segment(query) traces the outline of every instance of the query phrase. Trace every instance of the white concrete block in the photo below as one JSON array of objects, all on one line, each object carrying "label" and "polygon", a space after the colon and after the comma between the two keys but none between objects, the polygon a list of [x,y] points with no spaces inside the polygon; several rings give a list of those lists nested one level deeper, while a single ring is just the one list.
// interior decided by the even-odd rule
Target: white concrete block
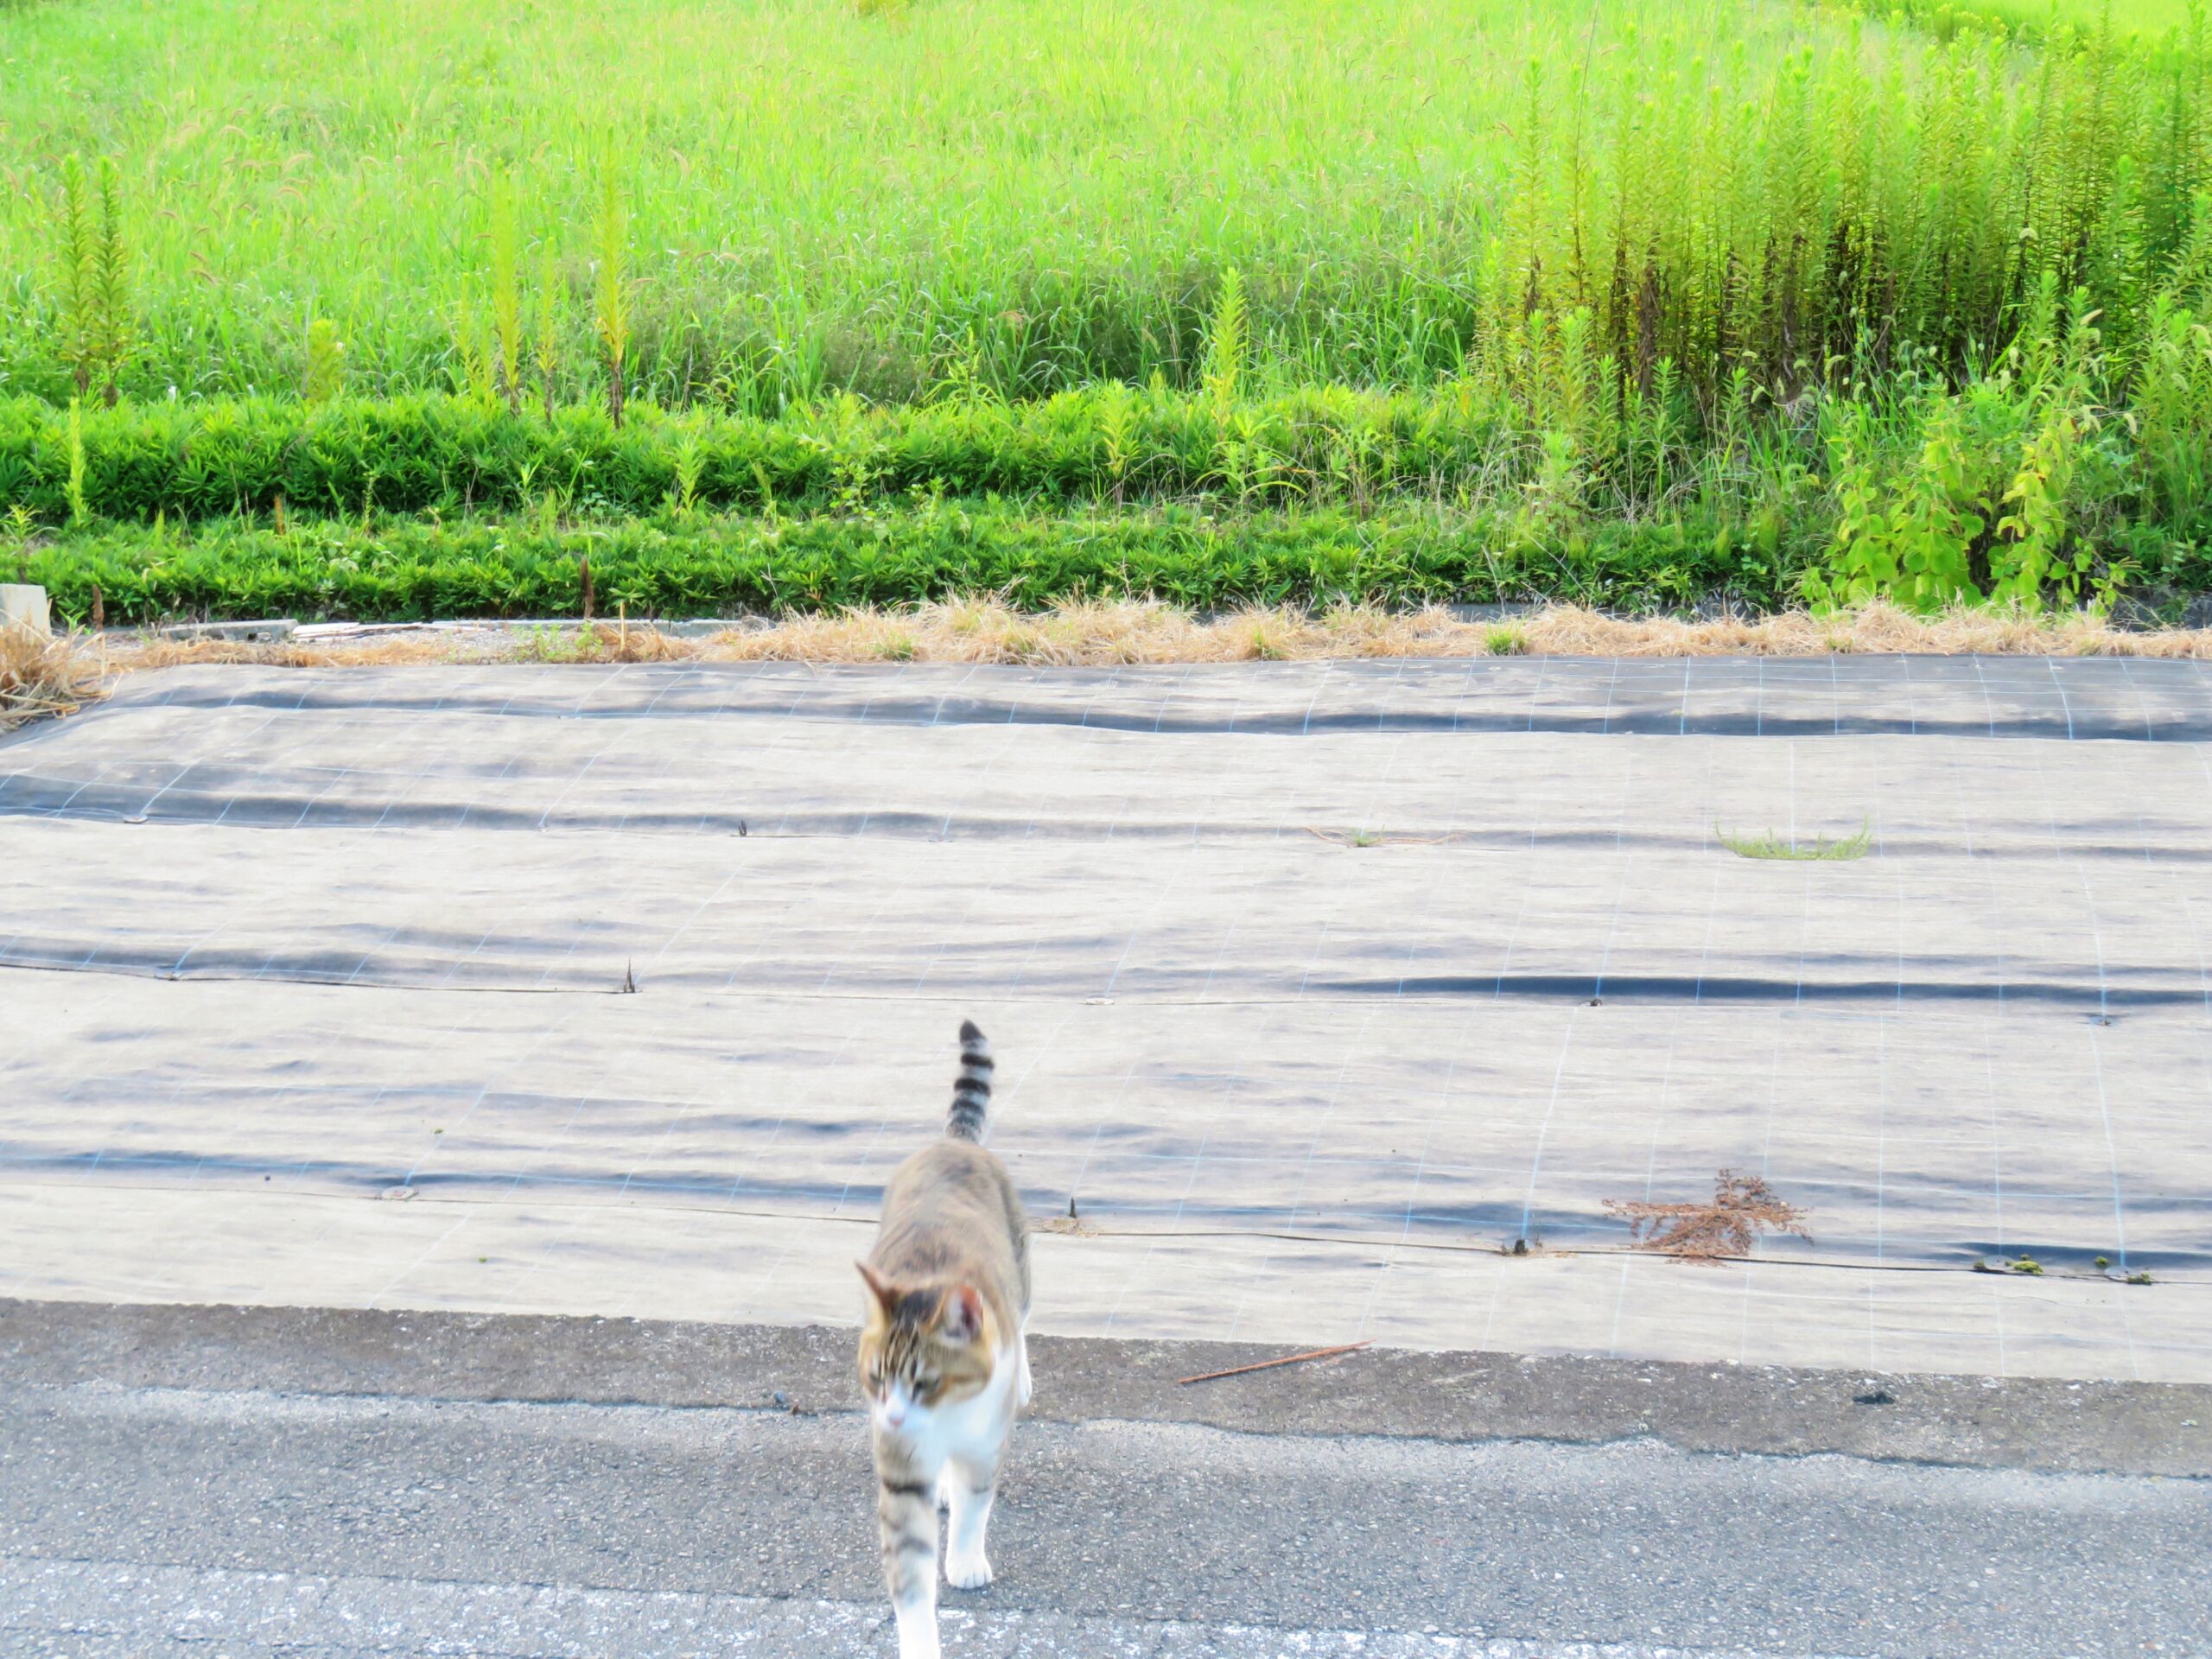
[{"label": "white concrete block", "polygon": [[51,632],[48,597],[42,586],[29,584],[0,584],[0,625],[20,625],[41,636]]}]

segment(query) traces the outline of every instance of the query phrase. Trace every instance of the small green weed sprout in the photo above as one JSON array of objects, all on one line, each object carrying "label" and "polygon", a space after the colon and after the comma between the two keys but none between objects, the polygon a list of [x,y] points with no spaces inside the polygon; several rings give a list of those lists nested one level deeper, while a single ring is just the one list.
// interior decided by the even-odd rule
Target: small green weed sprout
[{"label": "small green weed sprout", "polygon": [[520,660],[545,663],[573,663],[582,659],[585,649],[585,637],[578,630],[549,623],[531,628],[518,641],[515,652]]},{"label": "small green weed sprout", "polygon": [[1732,834],[1715,825],[1715,835],[1727,850],[1742,858],[1794,861],[1850,861],[1864,857],[1872,846],[1871,818],[1850,836],[1832,840],[1817,838],[1809,842],[1798,842],[1779,836],[1771,830],[1758,836]]},{"label": "small green weed sprout", "polygon": [[1249,659],[1268,661],[1281,660],[1285,654],[1283,644],[1267,616],[1255,615],[1249,620],[1243,654]]}]

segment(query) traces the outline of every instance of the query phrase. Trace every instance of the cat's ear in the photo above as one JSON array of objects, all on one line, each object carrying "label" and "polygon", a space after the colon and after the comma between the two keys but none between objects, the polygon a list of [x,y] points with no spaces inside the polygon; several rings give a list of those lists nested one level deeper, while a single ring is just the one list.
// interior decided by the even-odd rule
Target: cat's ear
[{"label": "cat's ear", "polygon": [[857,1261],[855,1265],[879,1310],[887,1317],[890,1314],[897,1295],[896,1288],[880,1275],[865,1261]]},{"label": "cat's ear", "polygon": [[984,1316],[982,1300],[974,1286],[962,1285],[946,1293],[940,1314],[939,1331],[947,1340],[964,1344],[974,1343],[982,1334]]}]

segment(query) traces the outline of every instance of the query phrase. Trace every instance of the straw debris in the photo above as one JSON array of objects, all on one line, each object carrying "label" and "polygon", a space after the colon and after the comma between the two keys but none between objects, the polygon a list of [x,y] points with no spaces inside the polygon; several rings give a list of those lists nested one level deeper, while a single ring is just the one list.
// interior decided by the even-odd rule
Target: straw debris
[{"label": "straw debris", "polygon": [[2133,657],[2212,660],[2212,630],[2122,631],[2088,613],[2040,615],[1974,608],[1924,619],[1880,603],[1821,617],[1799,611],[1757,619],[1623,619],[1567,605],[1528,613],[1504,628],[1491,620],[1463,620],[1444,607],[1403,612],[1350,604],[1313,613],[1292,607],[1258,607],[1207,616],[1150,601],[1077,601],[1039,612],[1023,611],[993,597],[888,608],[855,608],[739,623],[706,638],[671,636],[645,621],[524,626],[501,625],[269,645],[147,638],[118,651],[118,665],[139,669],[226,662],[303,666],[379,665],[454,662],[634,663],[700,661],[783,661],[830,664],[947,663],[1071,666],[1534,655],[1666,658],[1724,655],[1802,658],[1838,652]]},{"label": "straw debris", "polygon": [[1811,1242],[1802,1211],[1779,1199],[1762,1178],[1723,1168],[1717,1173],[1713,1196],[1710,1201],[1673,1204],[1606,1199],[1605,1208],[1629,1225],[1634,1249],[1701,1262],[1749,1257],[1758,1236],[1764,1232],[1788,1233]]},{"label": "straw debris", "polygon": [[9,729],[32,720],[66,715],[105,695],[99,671],[82,653],[77,644],[67,637],[48,636],[19,623],[0,624],[0,730]]}]

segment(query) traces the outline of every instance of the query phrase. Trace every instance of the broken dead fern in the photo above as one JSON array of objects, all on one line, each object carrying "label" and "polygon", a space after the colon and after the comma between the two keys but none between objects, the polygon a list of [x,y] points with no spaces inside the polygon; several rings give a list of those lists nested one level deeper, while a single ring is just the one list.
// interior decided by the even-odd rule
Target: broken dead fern
[{"label": "broken dead fern", "polygon": [[1606,1200],[1604,1208],[1630,1226],[1633,1249],[1703,1262],[1748,1257],[1762,1232],[1789,1233],[1811,1243],[1804,1211],[1778,1198],[1758,1175],[1740,1175],[1725,1167],[1717,1173],[1713,1196],[1709,1201],[1688,1203]]}]

